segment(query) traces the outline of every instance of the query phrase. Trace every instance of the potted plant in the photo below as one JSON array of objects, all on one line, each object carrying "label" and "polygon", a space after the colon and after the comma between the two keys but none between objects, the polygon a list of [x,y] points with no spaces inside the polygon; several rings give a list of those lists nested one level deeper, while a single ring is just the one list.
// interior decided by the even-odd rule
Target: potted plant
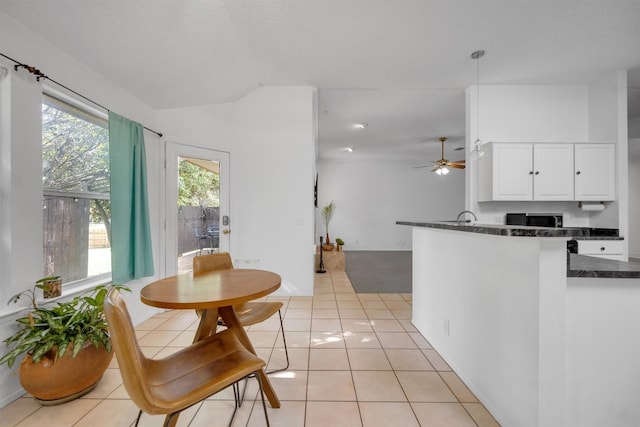
[{"label": "potted plant", "polygon": [[324,250],[328,251],[332,251],[334,247],[330,240],[329,231],[329,224],[333,216],[335,208],[335,204],[332,200],[331,202],[324,206],[321,211],[323,222],[325,226],[325,231],[326,235],[325,238],[325,242],[322,246]]},{"label": "potted plant", "polygon": [[43,296],[45,299],[50,298],[55,298],[61,296],[62,286],[62,281],[61,276],[49,276],[41,279],[36,282],[37,287],[41,288],[43,292]]},{"label": "potted plant", "polygon": [[338,252],[342,250],[343,249],[341,249],[344,244],[344,241],[340,238],[336,238],[336,240],[337,248]]},{"label": "potted plant", "polygon": [[[44,280],[39,280],[33,288],[13,296],[8,303],[15,303],[25,296],[29,298],[30,306],[27,315],[16,320],[20,325],[19,329],[3,341],[11,349],[0,358],[0,365],[6,363],[10,369],[18,357],[25,355],[20,364],[20,381],[24,389],[31,394],[43,405],[52,405],[62,403],[80,397],[93,389],[110,363],[113,355],[106,320],[103,313],[103,302],[110,286],[98,286],[88,293],[49,307],[39,305],[36,299],[37,289],[44,289]],[[129,290],[126,286],[110,285],[122,290]]]}]

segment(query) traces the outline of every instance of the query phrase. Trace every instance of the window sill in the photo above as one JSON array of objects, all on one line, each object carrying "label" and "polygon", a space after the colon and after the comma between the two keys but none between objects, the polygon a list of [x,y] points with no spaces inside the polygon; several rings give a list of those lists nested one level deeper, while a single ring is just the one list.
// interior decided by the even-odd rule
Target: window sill
[{"label": "window sill", "polygon": [[[98,286],[111,283],[111,273],[69,283],[63,285],[63,292],[60,297],[44,299],[41,297],[36,300],[37,305],[51,304],[60,301],[67,300],[91,290]],[[7,319],[14,318],[19,315],[28,311],[30,307],[23,305],[10,304],[9,306],[0,307],[0,323],[4,323]]]}]

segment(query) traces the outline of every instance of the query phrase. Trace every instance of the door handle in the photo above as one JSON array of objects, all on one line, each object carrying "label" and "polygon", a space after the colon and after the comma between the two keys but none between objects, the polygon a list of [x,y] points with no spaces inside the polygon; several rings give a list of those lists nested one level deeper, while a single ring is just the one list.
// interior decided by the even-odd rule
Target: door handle
[{"label": "door handle", "polygon": [[227,235],[228,234],[231,232],[229,229],[223,229],[223,234]]}]

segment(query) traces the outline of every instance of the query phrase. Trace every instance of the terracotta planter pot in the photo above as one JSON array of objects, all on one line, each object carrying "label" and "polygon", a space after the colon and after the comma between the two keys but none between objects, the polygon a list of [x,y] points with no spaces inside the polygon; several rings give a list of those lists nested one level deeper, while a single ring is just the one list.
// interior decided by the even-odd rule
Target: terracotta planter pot
[{"label": "terracotta planter pot", "polygon": [[54,405],[62,403],[78,398],[92,390],[100,379],[112,360],[113,352],[107,352],[103,345],[98,348],[88,341],[81,351],[73,359],[71,348],[66,352],[64,356],[54,361],[55,352],[51,351],[41,359],[39,363],[34,363],[28,354],[20,364],[20,381],[24,389],[33,396],[40,403],[44,405]]}]

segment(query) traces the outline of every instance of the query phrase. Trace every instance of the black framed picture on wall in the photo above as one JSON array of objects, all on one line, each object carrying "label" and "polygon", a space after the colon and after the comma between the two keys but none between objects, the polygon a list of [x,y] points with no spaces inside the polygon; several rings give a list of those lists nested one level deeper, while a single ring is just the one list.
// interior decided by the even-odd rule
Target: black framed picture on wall
[{"label": "black framed picture on wall", "polygon": [[314,187],[314,205],[317,209],[318,205],[318,174],[316,174],[315,182]]}]

